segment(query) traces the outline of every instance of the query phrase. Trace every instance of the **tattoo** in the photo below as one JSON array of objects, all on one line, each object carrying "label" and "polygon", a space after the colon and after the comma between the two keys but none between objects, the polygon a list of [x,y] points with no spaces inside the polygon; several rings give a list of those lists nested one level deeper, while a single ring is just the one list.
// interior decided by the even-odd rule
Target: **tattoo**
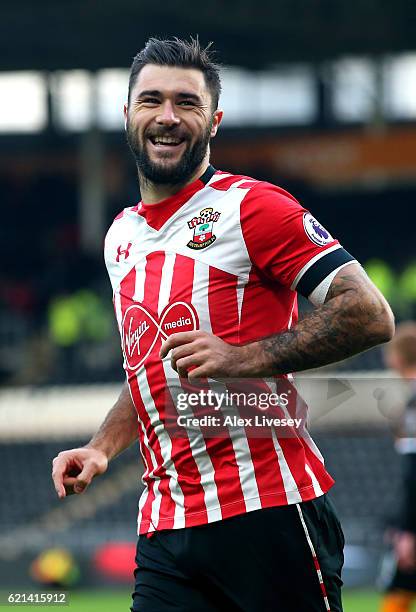
[{"label": "tattoo", "polygon": [[342,360],[391,339],[393,324],[392,314],[384,298],[358,266],[349,267],[339,272],[333,281],[327,295],[325,303],[308,314],[292,329],[275,336],[264,339],[260,343],[273,373],[285,373],[305,370],[319,367]]}]

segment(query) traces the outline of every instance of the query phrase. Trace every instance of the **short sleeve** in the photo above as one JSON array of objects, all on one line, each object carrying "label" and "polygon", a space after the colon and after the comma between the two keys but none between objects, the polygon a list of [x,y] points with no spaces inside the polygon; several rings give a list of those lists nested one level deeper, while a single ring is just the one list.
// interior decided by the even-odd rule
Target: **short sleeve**
[{"label": "short sleeve", "polygon": [[307,297],[333,272],[342,266],[355,260],[321,224],[286,191],[269,183],[259,183],[250,190],[242,201],[240,215],[242,232],[251,261],[260,270],[269,277],[283,285],[295,290]]}]

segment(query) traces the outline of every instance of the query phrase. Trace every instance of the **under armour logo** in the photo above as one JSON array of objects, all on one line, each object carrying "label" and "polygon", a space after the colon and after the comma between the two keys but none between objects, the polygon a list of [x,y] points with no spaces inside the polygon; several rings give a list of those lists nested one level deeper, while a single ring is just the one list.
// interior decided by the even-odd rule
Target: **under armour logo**
[{"label": "under armour logo", "polygon": [[133,243],[129,242],[124,250],[122,247],[122,245],[119,245],[117,249],[117,255],[116,260],[117,264],[120,260],[120,257],[123,256],[125,260],[129,257],[130,251],[132,244]]}]

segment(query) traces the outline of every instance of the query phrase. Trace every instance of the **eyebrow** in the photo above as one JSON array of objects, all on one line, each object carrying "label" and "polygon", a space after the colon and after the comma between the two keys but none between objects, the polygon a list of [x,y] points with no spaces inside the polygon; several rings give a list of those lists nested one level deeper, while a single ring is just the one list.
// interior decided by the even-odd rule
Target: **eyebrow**
[{"label": "eyebrow", "polygon": [[188,92],[181,92],[176,96],[179,98],[185,98],[194,100],[201,103],[202,101],[200,97],[196,94]]},{"label": "eyebrow", "polygon": [[[180,92],[177,94],[177,98],[184,99],[190,99],[194,100],[199,103],[203,103],[200,97],[196,94],[189,92]],[[161,97],[162,93],[158,90],[143,90],[138,94],[137,99],[147,96],[152,96]]]},{"label": "eyebrow", "polygon": [[142,90],[137,96],[137,98],[140,98],[146,96],[160,96],[161,94],[161,92],[157,90]]}]

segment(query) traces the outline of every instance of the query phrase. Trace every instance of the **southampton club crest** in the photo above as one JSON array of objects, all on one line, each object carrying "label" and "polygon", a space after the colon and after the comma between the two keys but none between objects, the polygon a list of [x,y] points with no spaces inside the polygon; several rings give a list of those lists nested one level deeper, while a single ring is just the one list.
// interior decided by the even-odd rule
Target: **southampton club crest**
[{"label": "southampton club crest", "polygon": [[216,239],[213,229],[214,223],[218,221],[221,213],[219,212],[214,212],[213,208],[207,207],[200,211],[199,216],[191,219],[188,223],[188,227],[193,230],[193,237],[187,244],[188,247],[194,249],[204,249],[213,243]]}]

